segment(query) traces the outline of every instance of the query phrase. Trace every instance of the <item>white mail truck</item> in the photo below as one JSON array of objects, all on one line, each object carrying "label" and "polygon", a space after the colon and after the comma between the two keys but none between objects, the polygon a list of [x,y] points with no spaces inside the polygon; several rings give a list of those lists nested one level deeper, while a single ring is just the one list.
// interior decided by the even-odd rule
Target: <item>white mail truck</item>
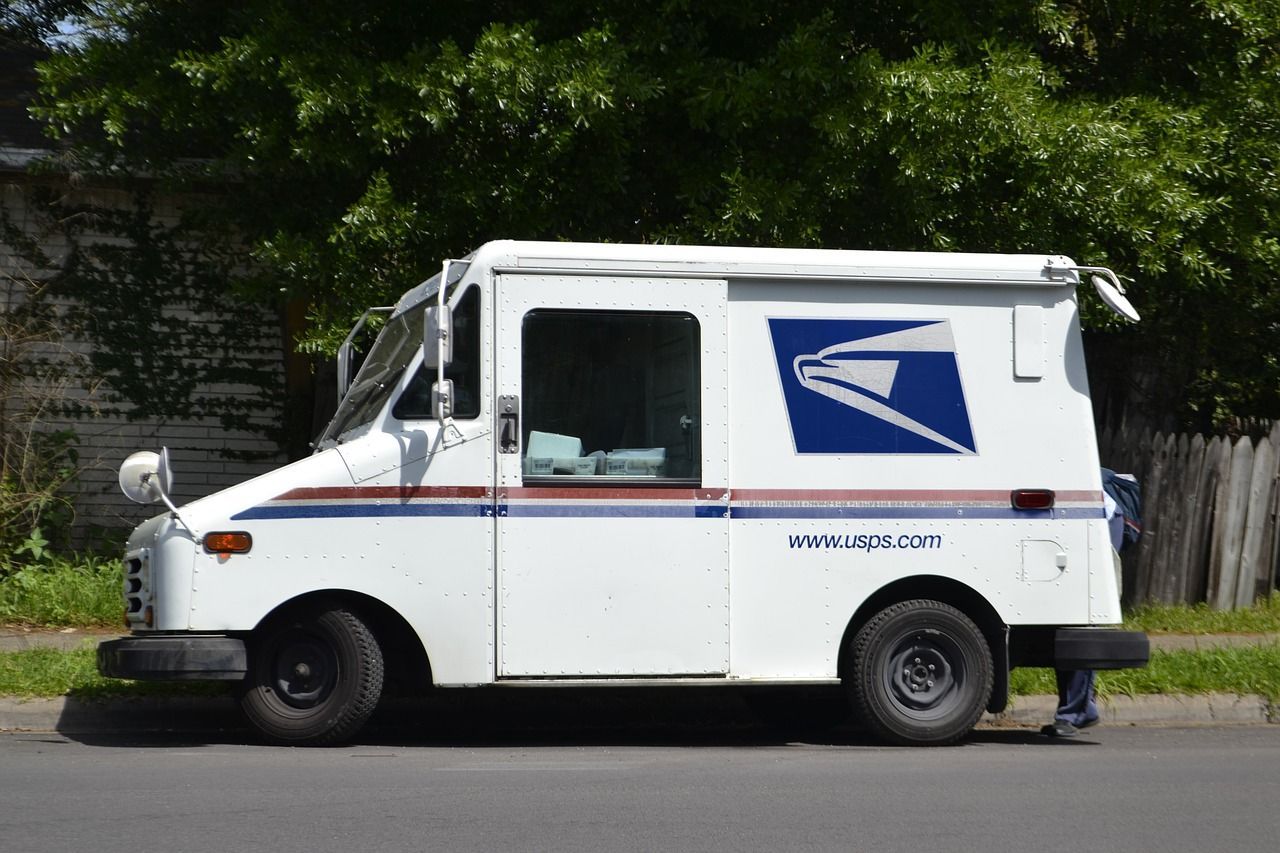
[{"label": "white mail truck", "polygon": [[332,744],[355,736],[391,682],[440,688],[546,685],[844,685],[866,725],[885,739],[904,744],[944,744],[965,737],[985,711],[1005,708],[1012,667],[1121,668],[1147,662],[1146,635],[1121,630],[1119,565],[1110,544],[1078,317],[1077,284],[1090,275],[1111,304],[1132,315],[1111,271],[1077,266],[1063,256],[881,252],[498,241],[487,244],[400,297],[349,384],[350,346],[340,353],[341,404],[310,457],[178,508],[169,497],[173,475],[165,453],[136,453],[120,470],[125,493],[168,508],[133,531],[124,557],[128,636],[100,645],[99,668],[104,675],[138,679],[235,680],[246,717],[269,741]]}]

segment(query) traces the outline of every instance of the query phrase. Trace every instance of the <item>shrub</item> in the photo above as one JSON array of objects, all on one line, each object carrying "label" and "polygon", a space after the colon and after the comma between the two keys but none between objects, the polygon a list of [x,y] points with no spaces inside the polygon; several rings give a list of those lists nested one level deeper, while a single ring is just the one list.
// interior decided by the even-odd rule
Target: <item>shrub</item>
[{"label": "shrub", "polygon": [[0,622],[45,626],[113,626],[120,625],[122,602],[122,569],[117,561],[92,557],[68,558],[56,557],[46,550],[41,557],[13,570],[6,577],[0,577]]}]

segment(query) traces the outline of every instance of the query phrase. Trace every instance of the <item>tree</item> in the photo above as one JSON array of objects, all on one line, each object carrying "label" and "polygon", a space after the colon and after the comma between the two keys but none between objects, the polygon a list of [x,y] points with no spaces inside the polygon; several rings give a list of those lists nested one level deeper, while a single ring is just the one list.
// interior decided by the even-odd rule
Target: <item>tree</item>
[{"label": "tree", "polygon": [[58,39],[63,34],[62,26],[73,18],[84,15],[92,0],[10,0],[0,10],[0,48],[7,48],[16,45],[31,47],[42,47],[50,41]]},{"label": "tree", "polygon": [[211,221],[250,248],[256,263],[241,283],[245,292],[306,297],[313,320],[303,346],[331,350],[359,308],[389,298],[454,256],[491,237],[1069,253],[1079,261],[1112,265],[1131,280],[1146,323],[1124,331],[1086,299],[1085,317],[1107,362],[1145,360],[1160,370],[1145,389],[1149,404],[1194,423],[1239,413],[1280,417],[1280,368],[1275,359],[1280,308],[1269,282],[1280,253],[1275,159],[1280,143],[1280,0],[1067,0],[836,4],[820,0],[724,2],[409,4],[384,0],[237,0],[223,3],[103,0],[78,14],[87,35],[44,63],[40,114],[97,169],[137,170],[224,188]]}]

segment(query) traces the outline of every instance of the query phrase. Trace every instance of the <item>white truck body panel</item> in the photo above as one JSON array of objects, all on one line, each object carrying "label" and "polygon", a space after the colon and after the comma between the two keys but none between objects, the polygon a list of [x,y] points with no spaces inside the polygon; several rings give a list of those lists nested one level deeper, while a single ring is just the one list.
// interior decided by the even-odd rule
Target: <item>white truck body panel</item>
[{"label": "white truck body panel", "polygon": [[[181,518],[142,524],[130,540],[130,554],[148,548],[150,584],[131,617],[135,631],[250,632],[277,608],[310,593],[326,590],[373,599],[401,616],[423,643],[436,685],[479,685],[509,680],[684,679],[835,681],[850,620],[870,595],[906,577],[947,578],[977,593],[1007,625],[1087,626],[1119,623],[1119,591],[1106,524],[1071,262],[1060,257],[497,242],[478,249],[449,298],[453,306],[472,288],[479,297],[475,351],[459,356],[479,360],[469,416],[454,419],[463,440],[445,444],[438,420],[393,414],[422,361],[421,346],[369,422],[304,460],[179,509]],[[540,413],[626,421],[610,444],[524,420]],[[198,543],[211,530],[251,533],[249,554],[209,555]],[[519,452],[503,452],[500,397],[520,400]],[[642,365],[615,365],[584,347],[632,337],[615,352],[661,352]],[[1018,510],[1009,501],[1014,489],[1053,489],[1053,509]],[[406,293],[398,310],[420,312],[432,286]],[[550,452],[544,457],[528,453],[534,430]],[[637,415],[629,402],[644,398],[651,410]]]}]

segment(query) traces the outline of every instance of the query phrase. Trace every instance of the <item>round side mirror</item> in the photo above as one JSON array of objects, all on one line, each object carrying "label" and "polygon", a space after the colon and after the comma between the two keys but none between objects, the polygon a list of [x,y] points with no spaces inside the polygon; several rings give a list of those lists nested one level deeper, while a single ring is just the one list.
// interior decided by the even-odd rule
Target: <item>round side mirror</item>
[{"label": "round side mirror", "polygon": [[158,453],[150,451],[141,451],[128,456],[119,469],[118,481],[122,492],[132,501],[143,504],[160,502],[172,487],[172,474],[165,459]]},{"label": "round side mirror", "polygon": [[1125,296],[1117,285],[1100,274],[1092,274],[1091,280],[1100,297],[1116,314],[1130,321],[1135,323],[1140,321],[1140,315]]}]

